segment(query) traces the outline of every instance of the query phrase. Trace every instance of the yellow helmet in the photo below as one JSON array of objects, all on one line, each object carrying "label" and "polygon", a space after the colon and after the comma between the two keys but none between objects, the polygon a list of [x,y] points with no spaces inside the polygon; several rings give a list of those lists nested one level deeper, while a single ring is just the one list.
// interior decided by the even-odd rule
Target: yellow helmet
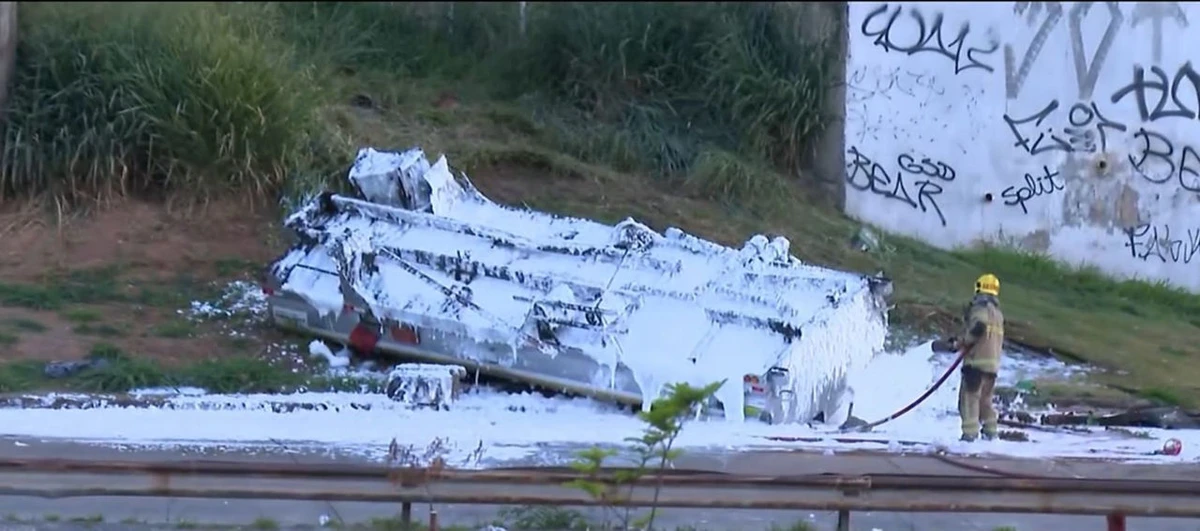
[{"label": "yellow helmet", "polygon": [[975,287],[975,294],[985,294],[995,296],[999,296],[1000,284],[998,278],[994,275],[989,273],[981,276],[976,280]]}]

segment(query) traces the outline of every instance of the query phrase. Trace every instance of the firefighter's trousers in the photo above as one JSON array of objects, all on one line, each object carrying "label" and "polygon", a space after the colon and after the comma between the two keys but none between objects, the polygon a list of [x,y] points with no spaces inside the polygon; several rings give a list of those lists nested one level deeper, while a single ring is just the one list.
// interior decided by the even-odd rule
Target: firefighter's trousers
[{"label": "firefighter's trousers", "polygon": [[961,420],[962,435],[964,439],[973,440],[980,434],[982,422],[982,432],[985,437],[995,437],[998,432],[998,414],[992,403],[992,399],[997,375],[982,371],[975,367],[964,365],[961,371],[962,380],[960,386],[958,407]]}]

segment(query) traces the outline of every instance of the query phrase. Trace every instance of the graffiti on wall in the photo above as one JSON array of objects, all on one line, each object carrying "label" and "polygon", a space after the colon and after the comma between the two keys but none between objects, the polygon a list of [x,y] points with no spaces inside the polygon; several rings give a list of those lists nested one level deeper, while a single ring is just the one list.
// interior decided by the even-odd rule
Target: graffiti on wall
[{"label": "graffiti on wall", "polygon": [[1006,92],[1007,98],[1014,99],[1018,96],[1036,60],[1040,54],[1051,32],[1057,25],[1063,14],[1061,3],[1057,2],[1016,2],[1014,9],[1017,14],[1025,14],[1026,24],[1033,25],[1038,18],[1042,19],[1036,31],[1026,45],[1019,66],[1016,61],[1015,49],[1012,43],[1005,44],[1004,49]]},{"label": "graffiti on wall", "polygon": [[1135,173],[1152,183],[1161,185],[1172,184],[1185,191],[1200,193],[1200,155],[1193,146],[1175,140],[1146,126],[1162,120],[1177,119],[1193,121],[1200,117],[1200,76],[1189,61],[1175,68],[1172,75],[1158,65],[1151,66],[1147,76],[1147,69],[1141,65],[1133,66],[1131,82],[1115,91],[1109,100],[1114,104],[1133,105],[1143,126],[1132,133],[1131,149],[1128,160]]},{"label": "graffiti on wall", "polygon": [[1131,26],[1136,28],[1144,22],[1149,21],[1152,33],[1152,57],[1154,62],[1161,62],[1162,58],[1163,27],[1166,20],[1172,18],[1181,29],[1189,26],[1186,15],[1179,4],[1174,2],[1148,2],[1144,1],[1138,3],[1131,16]]},{"label": "graffiti on wall", "polygon": [[1157,259],[1162,263],[1176,263],[1189,264],[1200,255],[1200,228],[1189,228],[1185,230],[1175,230],[1174,234],[1171,226],[1166,224],[1160,225],[1143,224],[1133,227],[1126,228],[1125,233],[1127,240],[1124,247],[1128,248],[1133,258],[1148,261],[1152,259]]},{"label": "graffiti on wall", "polygon": [[[1157,121],[1167,119],[1200,120],[1200,75],[1189,61],[1173,69],[1153,66],[1134,65],[1128,82],[1107,96],[1094,94],[1099,72],[1107,57],[1121,22],[1125,19],[1117,2],[1106,2],[1107,21],[1102,34],[1088,38],[1100,38],[1096,50],[1089,56],[1084,53],[1082,20],[1092,8],[1094,3],[1074,3],[1067,16],[1079,100],[1068,108],[1057,100],[1051,100],[1039,110],[1024,116],[1006,113],[1003,118],[1013,139],[1012,146],[1030,157],[1046,154],[1104,153],[1120,139],[1131,148],[1128,159],[1132,171],[1152,184],[1173,185],[1182,190],[1200,193],[1200,151],[1147,127]],[[1006,88],[1010,99],[1019,94],[1033,60],[1037,57],[1046,37],[1064,15],[1061,5],[1051,2],[1018,4],[1017,11],[1026,15],[1026,23],[1032,25],[1041,21],[1020,66],[1016,66],[1011,46],[1006,46]],[[1063,180],[1048,177],[1052,173],[1044,165],[1042,177],[1028,175],[1002,192],[1005,205],[1018,206],[1026,213],[1028,200],[1057,192]],[[1144,9],[1140,4],[1135,10],[1130,25],[1151,23],[1158,32],[1164,20],[1175,19],[1181,26],[1188,23],[1177,3]],[[1134,125],[1128,125],[1109,118],[1122,112],[1138,115]]]},{"label": "graffiti on wall", "polygon": [[947,224],[936,198],[944,192],[943,183],[953,182],[957,175],[955,169],[945,162],[907,154],[900,154],[892,167],[886,167],[864,154],[854,145],[847,150],[846,183],[854,189],[897,201],[921,212],[935,214],[943,227]]},{"label": "graffiti on wall", "polygon": [[1041,175],[1035,177],[1029,173],[1024,174],[1023,184],[1010,186],[1001,193],[1005,206],[1019,206],[1024,214],[1028,214],[1027,202],[1035,198],[1051,195],[1064,190],[1065,185],[1058,171],[1053,170],[1048,166],[1043,166]]},{"label": "graffiti on wall", "polygon": [[[1097,2],[1075,2],[1066,16],[1071,46],[1071,55],[1078,92],[1077,97],[1081,100],[1091,100],[1102,69],[1113,46],[1116,35],[1125,19],[1118,2],[1103,2],[1108,20],[1096,46],[1090,55],[1086,51],[1084,41],[1094,42],[1098,36],[1084,34],[1083,21]],[[1008,99],[1018,98],[1051,33],[1058,27],[1064,17],[1061,2],[1017,2],[1014,7],[1015,13],[1023,16],[1027,25],[1037,28],[1027,42],[1023,43],[1023,50],[1019,63],[1017,58],[1017,44],[1007,43],[1004,48],[1006,92]]]},{"label": "graffiti on wall", "polygon": [[1155,184],[1172,184],[1188,192],[1200,193],[1200,155],[1191,145],[1183,144],[1177,147],[1167,136],[1141,128],[1134,135],[1134,140],[1141,140],[1135,152],[1128,156],[1133,169],[1146,180]]},{"label": "graffiti on wall", "polygon": [[[946,227],[946,216],[968,206],[952,204],[948,192],[958,200],[953,163],[963,168],[957,146],[969,161],[985,156],[973,147],[980,127],[992,126],[992,138],[1014,149],[1000,157],[1021,162],[996,188],[964,187],[963,193],[981,193],[1010,217],[1040,213],[1063,217],[1064,223],[1104,223],[1106,227],[1124,227],[1106,246],[1124,260],[1119,244],[1136,259],[1185,264],[1200,260],[1200,225],[1178,229],[1162,223],[1167,217],[1147,205],[1162,201],[1165,209],[1200,209],[1200,128],[1179,125],[1200,120],[1200,61],[1191,60],[1172,44],[1191,22],[1182,2],[1014,2],[1012,19],[991,21],[1000,10],[978,15],[972,8],[894,2],[863,7],[850,28],[868,57],[880,57],[850,69],[876,68],[881,74],[848,75],[847,92],[854,91],[864,117],[856,131],[847,130],[846,183],[855,190],[902,203]],[[981,87],[972,95],[998,95],[1003,82],[1004,98],[984,101],[997,111],[975,113],[969,98],[958,98],[960,87]],[[899,123],[891,134],[874,134],[893,122],[908,121],[910,114],[891,114],[897,104],[913,108],[913,123],[936,124],[941,119],[948,127],[913,128]],[[1001,116],[1004,126],[977,123],[977,116]],[[888,146],[871,145],[876,137]],[[884,91],[901,96],[894,102]],[[1157,224],[1144,222],[1153,213]],[[1184,194],[1196,194],[1195,205]],[[954,123],[969,116],[971,123]],[[921,235],[937,238],[938,231]],[[936,118],[921,117],[937,111]]]},{"label": "graffiti on wall", "polygon": [[1133,79],[1129,84],[1117,90],[1111,97],[1111,102],[1117,104],[1132,94],[1142,122],[1151,122],[1167,118],[1183,118],[1194,121],[1200,108],[1200,77],[1189,61],[1180,66],[1171,77],[1160,66],[1152,66],[1149,71],[1155,79],[1147,79],[1145,67],[1136,64],[1133,69]]},{"label": "graffiti on wall", "polygon": [[[994,67],[987,61],[999,48],[999,43],[990,39],[981,39],[971,33],[969,24],[964,21],[952,37],[948,37],[949,30],[945,29],[944,16],[940,11],[928,17],[920,8],[912,7],[905,11],[902,5],[891,6],[883,3],[865,17],[860,29],[862,35],[873,39],[874,45],[910,56],[922,53],[930,53],[942,56],[952,62],[955,75],[975,68],[993,73]],[[976,43],[968,47],[968,42]],[[906,12],[908,16],[901,17]]]},{"label": "graffiti on wall", "polygon": [[[1107,150],[1110,135],[1128,130],[1125,125],[1109,119],[1094,102],[1076,103],[1062,113],[1058,112],[1061,106],[1058,100],[1051,100],[1043,109],[1026,117],[1014,117],[1007,113],[1003,117],[1014,139],[1013,146],[1019,148],[1029,155],[1037,155],[1048,152],[1057,151],[1067,153],[1083,152],[1090,153]],[[1048,124],[1044,123],[1053,116],[1058,119]],[[1060,124],[1058,131],[1050,124]],[[1065,117],[1066,125],[1060,125]]]}]

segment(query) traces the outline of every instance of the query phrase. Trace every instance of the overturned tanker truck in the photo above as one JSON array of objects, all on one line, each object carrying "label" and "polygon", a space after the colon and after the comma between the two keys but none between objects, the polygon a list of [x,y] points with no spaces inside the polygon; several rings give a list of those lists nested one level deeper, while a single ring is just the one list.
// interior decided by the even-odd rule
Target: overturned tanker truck
[{"label": "overturned tanker truck", "polygon": [[789,254],[789,240],[755,235],[740,249],[728,248],[669,227],[661,234],[629,218],[615,226],[496,204],[477,191],[464,175],[456,180],[443,156],[431,165],[419,148],[397,153],[363,148],[348,175],[359,197],[324,193],[285,220],[299,241],[270,267],[264,286],[272,320],[279,326],[409,362],[455,366],[456,374],[482,374],[645,408],[672,382],[703,384],[726,380],[705,412],[738,421],[749,418],[775,423],[845,420],[850,404],[847,376],[883,348],[890,280],[808,266]]}]

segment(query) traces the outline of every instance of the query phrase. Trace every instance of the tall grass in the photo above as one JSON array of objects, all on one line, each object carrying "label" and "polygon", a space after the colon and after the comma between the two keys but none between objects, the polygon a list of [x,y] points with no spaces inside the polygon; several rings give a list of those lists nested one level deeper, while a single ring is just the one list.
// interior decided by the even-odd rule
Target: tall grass
[{"label": "tall grass", "polygon": [[236,191],[261,196],[279,189],[288,173],[305,165],[322,98],[308,72],[291,61],[286,49],[259,35],[244,13],[231,13],[232,6],[203,3],[160,4],[142,3],[22,3],[19,55],[3,133],[5,143],[0,158],[0,197],[48,193],[71,201],[115,194],[184,192],[210,195]]},{"label": "tall grass", "polygon": [[740,202],[779,189],[777,171],[793,172],[827,121],[822,113],[836,59],[824,37],[807,34],[803,8],[767,3],[530,3],[525,33],[519,32],[518,3],[298,2],[293,3],[58,3],[22,4],[21,44],[0,159],[0,196],[47,193],[70,200],[129,193],[244,193],[255,197],[278,192],[291,175],[321,173],[349,156],[328,153],[343,146],[329,141],[321,107],[344,102],[346,80],[368,80],[376,87],[424,80],[515,102],[535,116],[540,141],[591,162],[678,179],[704,194]]},{"label": "tall grass", "polygon": [[[384,72],[400,77],[431,77],[462,86],[482,87],[488,96],[518,101],[536,117],[545,143],[594,163],[696,182],[712,174],[727,180],[698,188],[738,192],[777,188],[776,182],[757,186],[750,181],[777,179],[765,167],[794,173],[828,120],[822,110],[838,76],[832,72],[837,60],[830,40],[818,32],[806,33],[812,11],[774,3],[561,2],[529,4],[526,34],[519,34],[517,2],[389,3],[282,3],[284,36],[307,54],[338,66],[340,72],[356,75]],[[748,160],[749,164],[723,166],[743,173],[713,172],[711,162],[726,153]],[[736,194],[724,198],[739,201],[750,197]],[[827,18],[830,26],[842,23],[836,16]]]},{"label": "tall grass", "polygon": [[[503,77],[512,93],[544,91],[573,106],[586,121],[620,125],[618,135],[633,137],[643,163],[665,175],[687,173],[700,156],[713,148],[728,150],[755,161],[772,163],[788,172],[797,170],[802,157],[829,120],[822,110],[837,80],[833,42],[820,32],[806,33],[800,17],[810,12],[777,3],[563,3],[537,5],[530,20],[530,33],[507,64],[514,65]],[[840,24],[835,16],[827,24]]]}]

